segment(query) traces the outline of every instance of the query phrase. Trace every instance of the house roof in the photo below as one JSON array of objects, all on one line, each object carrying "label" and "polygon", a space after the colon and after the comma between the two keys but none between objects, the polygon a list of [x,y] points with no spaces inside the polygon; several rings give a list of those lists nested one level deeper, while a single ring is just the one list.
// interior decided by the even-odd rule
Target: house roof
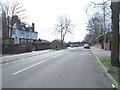
[{"label": "house roof", "polygon": [[16,25],[17,28],[21,30],[24,28],[26,28],[24,23],[20,23]]},{"label": "house roof", "polygon": [[26,27],[27,32],[28,31],[32,31],[32,27]]}]

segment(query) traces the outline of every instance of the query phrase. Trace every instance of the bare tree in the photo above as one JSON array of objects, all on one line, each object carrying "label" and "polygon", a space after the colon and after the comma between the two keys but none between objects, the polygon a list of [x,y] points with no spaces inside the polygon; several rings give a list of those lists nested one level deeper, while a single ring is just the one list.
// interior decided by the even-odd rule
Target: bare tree
[{"label": "bare tree", "polygon": [[0,1],[0,5],[2,10],[2,13],[4,13],[6,17],[6,21],[7,25],[6,23],[8,32],[10,28],[11,32],[10,30],[11,35],[10,33],[10,38],[12,38],[13,25],[15,24],[14,20],[15,21],[14,19],[17,17],[19,17],[21,19],[25,19],[25,16],[26,18],[24,11],[25,13],[25,9],[23,8],[23,4],[17,1],[14,1],[10,0],[12,1],[8,0],[10,1],[4,2]]},{"label": "bare tree", "polygon": [[[103,25],[103,30],[102,30],[104,35],[104,39],[105,47],[104,47],[106,51],[106,34],[109,30],[110,32],[109,28],[110,30],[109,25],[112,25],[110,24],[111,22],[111,12],[110,5],[110,1],[106,0],[102,0],[104,1],[100,3],[91,2],[86,10],[86,12],[87,14],[90,8],[91,7],[97,10],[94,11],[101,13],[103,17],[103,22],[104,20]],[[101,12],[102,11],[104,12]]]},{"label": "bare tree", "polygon": [[[89,31],[89,33],[92,37],[91,36],[92,40],[91,44],[94,44],[96,41],[97,36],[101,34],[102,34],[104,26],[103,28],[103,25],[104,21],[100,13],[97,13],[93,15],[94,16],[90,18],[87,24],[87,31]],[[103,47],[103,43],[101,43],[102,49]]]},{"label": "bare tree", "polygon": [[103,29],[103,23],[104,21],[102,17],[101,18],[101,14],[97,13],[93,15],[88,21],[87,26],[87,30],[90,32],[88,33],[95,32],[97,37],[98,34],[101,34]]},{"label": "bare tree", "polygon": [[7,16],[11,17],[15,15],[19,16],[20,19],[24,19],[25,15],[25,10],[22,3],[21,2],[10,0],[12,1],[8,0],[10,1],[4,2],[0,1],[0,5],[2,10],[2,13],[3,11],[6,15]]},{"label": "bare tree", "polygon": [[64,40],[65,40],[65,37],[67,33],[71,33],[72,35],[72,30],[73,26],[71,20],[71,19],[66,16],[60,16],[58,19],[56,26],[55,24],[56,28],[56,31],[61,34],[61,48],[62,48]]}]

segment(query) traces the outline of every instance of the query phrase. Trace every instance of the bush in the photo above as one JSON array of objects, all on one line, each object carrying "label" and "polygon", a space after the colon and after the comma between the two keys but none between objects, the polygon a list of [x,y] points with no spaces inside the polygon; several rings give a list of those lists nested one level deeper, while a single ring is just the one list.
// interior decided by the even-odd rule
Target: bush
[{"label": "bush", "polygon": [[99,42],[101,45],[104,40],[104,36],[105,35],[101,34],[99,35],[98,35],[96,39],[98,43]]}]

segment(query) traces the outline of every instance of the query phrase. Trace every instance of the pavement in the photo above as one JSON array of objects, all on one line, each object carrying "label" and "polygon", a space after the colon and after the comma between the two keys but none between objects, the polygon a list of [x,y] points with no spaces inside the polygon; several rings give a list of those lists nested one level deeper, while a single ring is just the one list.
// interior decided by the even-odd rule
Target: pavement
[{"label": "pavement", "polygon": [[53,50],[48,49],[48,50],[35,51],[23,53],[17,54],[5,54],[0,56],[0,63],[4,63],[13,61],[18,60],[25,58],[31,57],[39,55],[48,53],[53,52],[55,51]]},{"label": "pavement", "polygon": [[[100,61],[100,59],[107,58],[108,60],[111,59],[111,51],[102,49],[92,46],[91,49],[91,50],[93,54],[99,62],[103,68],[110,80],[112,81],[113,85],[115,85],[116,88],[119,88],[119,90],[120,90],[120,87],[118,84],[118,83],[108,72],[108,68],[103,65]],[[119,54],[119,56],[120,56],[120,55]]]},{"label": "pavement", "polygon": [[102,49],[92,46],[91,49],[91,50],[94,54],[96,56],[100,59],[105,58],[106,58],[110,59],[111,57],[111,51]]}]

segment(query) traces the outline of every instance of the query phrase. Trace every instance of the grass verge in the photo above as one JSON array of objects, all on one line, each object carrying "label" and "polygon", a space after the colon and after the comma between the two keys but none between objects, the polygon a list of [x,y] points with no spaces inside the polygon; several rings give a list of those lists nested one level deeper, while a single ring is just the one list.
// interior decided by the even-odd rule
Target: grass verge
[{"label": "grass verge", "polygon": [[120,86],[120,68],[114,67],[111,65],[111,63],[110,59],[105,58],[101,58],[103,59],[100,59],[102,64],[106,67],[108,68],[108,73],[112,75],[114,78],[119,84]]}]

